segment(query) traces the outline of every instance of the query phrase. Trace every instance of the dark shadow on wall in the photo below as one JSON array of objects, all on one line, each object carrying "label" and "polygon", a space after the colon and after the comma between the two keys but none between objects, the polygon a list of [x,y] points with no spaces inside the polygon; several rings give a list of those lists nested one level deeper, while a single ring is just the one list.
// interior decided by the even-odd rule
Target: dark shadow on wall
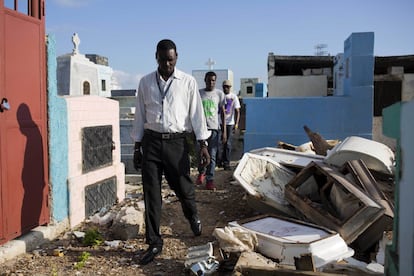
[{"label": "dark shadow on wall", "polygon": [[43,205],[47,203],[43,201],[44,197],[43,195],[45,186],[44,171],[43,148],[42,136],[39,128],[33,120],[28,105],[23,103],[24,104],[19,105],[17,112],[17,119],[19,124],[19,128],[22,134],[26,137],[26,141],[23,164],[22,173],[21,175],[24,192],[21,214],[21,229],[22,233],[26,233],[35,227],[41,225],[44,218],[41,217]]}]

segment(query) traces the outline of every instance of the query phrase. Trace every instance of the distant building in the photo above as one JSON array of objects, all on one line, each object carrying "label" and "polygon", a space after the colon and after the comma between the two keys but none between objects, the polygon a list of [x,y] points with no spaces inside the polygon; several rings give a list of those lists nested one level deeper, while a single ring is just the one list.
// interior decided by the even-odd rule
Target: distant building
[{"label": "distant building", "polygon": [[333,91],[333,78],[332,69],[334,65],[334,57],[330,56],[279,56],[269,52],[268,59],[268,97],[298,97],[323,96],[332,95]]},{"label": "distant building", "polygon": [[79,37],[75,34],[72,38],[74,46],[72,53],[57,57],[57,77],[58,95],[96,95],[106,97],[110,97],[111,95],[112,79],[113,69],[108,66],[108,58],[94,54],[90,54],[84,55],[79,53],[78,47],[80,42]]},{"label": "distant building", "polygon": [[[222,82],[225,80],[230,80],[233,84],[232,90],[233,88],[234,90],[234,78],[233,73],[231,70],[227,69],[213,69],[209,70],[193,70],[192,73],[193,77],[196,79],[198,86],[200,89],[205,87],[204,77],[207,72],[212,71],[216,73],[217,74],[216,87],[216,88],[221,89],[222,89]],[[235,93],[237,94],[237,90]]]},{"label": "distant building", "polygon": [[[367,109],[372,113],[372,129],[370,133],[373,140],[383,143],[394,149],[395,147],[395,140],[385,137],[382,133],[382,110],[387,107],[397,102],[411,100],[414,96],[414,55],[379,57],[373,57],[373,68],[374,72],[358,71],[363,69],[353,68],[349,60],[345,57],[344,53],[340,53],[335,56],[282,56],[269,53],[268,58],[268,98],[308,98],[312,97],[312,101],[321,101],[329,96],[333,102],[335,100],[331,96],[343,97],[348,96],[345,91],[350,88],[346,86],[346,79],[353,79],[353,84],[361,82],[362,76],[372,76],[368,83],[373,86],[373,97],[372,101],[367,102]],[[349,67],[353,69],[354,76],[351,76]],[[322,128],[322,122],[317,126]],[[333,135],[331,138],[338,138]],[[301,112],[305,112],[303,107]]]},{"label": "distant building", "polygon": [[[276,147],[280,141],[295,145],[300,145],[309,141],[309,137],[303,129],[305,125],[314,129],[326,139],[343,139],[349,136],[357,136],[372,139],[373,116],[372,111],[374,99],[373,73],[374,69],[374,58],[373,54],[374,38],[374,32],[353,33],[344,41],[344,63],[343,92],[327,97],[329,84],[318,92],[320,96],[311,95],[297,90],[290,94],[290,87],[296,89],[297,83],[291,82],[289,87],[278,92],[272,88],[277,86],[278,77],[306,78],[307,73],[323,73],[324,70],[316,70],[322,68],[330,68],[334,66],[332,57],[318,56],[313,57],[275,56],[271,53],[268,59],[268,97],[264,99],[249,97],[243,99],[246,111],[246,125],[244,135],[244,151],[265,147]],[[279,96],[281,92],[289,96]],[[318,62],[314,64],[315,58]],[[300,92],[305,94],[295,94]]]},{"label": "distant building", "polygon": [[256,84],[258,84],[260,80],[258,79],[260,78],[241,78],[240,81],[240,91],[239,95],[241,98],[250,97],[255,97],[256,95]]}]

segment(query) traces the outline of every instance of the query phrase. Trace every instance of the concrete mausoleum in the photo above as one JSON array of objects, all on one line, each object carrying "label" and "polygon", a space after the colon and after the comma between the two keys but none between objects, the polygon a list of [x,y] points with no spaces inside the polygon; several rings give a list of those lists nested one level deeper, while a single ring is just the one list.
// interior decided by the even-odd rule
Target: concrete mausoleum
[{"label": "concrete mausoleum", "polygon": [[107,97],[111,97],[111,80],[113,72],[112,68],[108,66],[108,59],[99,55],[91,54],[84,55],[79,52],[79,47],[80,41],[79,36],[75,33],[72,38],[74,46],[72,53],[67,54],[57,57],[57,72],[58,94],[61,95],[70,95],[74,96],[79,95],[93,95]]},{"label": "concrete mausoleum", "polygon": [[[66,55],[56,58],[54,50],[55,42],[52,36],[48,36],[48,103],[49,125],[49,165],[50,171],[52,215],[53,221],[57,223],[66,223],[72,228],[78,225],[87,218],[100,210],[123,200],[125,196],[125,165],[120,161],[121,152],[119,114],[119,102],[109,98],[111,89],[110,82],[112,71],[108,66],[94,63],[78,52],[79,38],[75,33],[72,40],[75,46],[72,54]],[[92,59],[102,59],[92,55]],[[109,85],[104,88],[103,83]]]}]

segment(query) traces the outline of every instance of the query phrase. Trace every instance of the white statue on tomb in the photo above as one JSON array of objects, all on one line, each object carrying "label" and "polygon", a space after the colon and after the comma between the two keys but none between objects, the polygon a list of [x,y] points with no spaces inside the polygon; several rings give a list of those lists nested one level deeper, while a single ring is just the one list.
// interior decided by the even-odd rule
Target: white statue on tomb
[{"label": "white statue on tomb", "polygon": [[75,54],[79,54],[79,49],[80,39],[77,33],[74,33],[72,37],[72,41],[74,45],[73,52],[71,53]]}]

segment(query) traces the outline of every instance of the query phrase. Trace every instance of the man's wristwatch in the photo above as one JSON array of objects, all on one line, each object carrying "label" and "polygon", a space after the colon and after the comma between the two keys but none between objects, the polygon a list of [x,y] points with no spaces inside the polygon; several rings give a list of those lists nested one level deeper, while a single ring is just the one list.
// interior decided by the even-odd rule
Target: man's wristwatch
[{"label": "man's wristwatch", "polygon": [[199,141],[200,148],[207,147],[208,147],[208,142],[205,140],[199,140],[198,143]]}]

